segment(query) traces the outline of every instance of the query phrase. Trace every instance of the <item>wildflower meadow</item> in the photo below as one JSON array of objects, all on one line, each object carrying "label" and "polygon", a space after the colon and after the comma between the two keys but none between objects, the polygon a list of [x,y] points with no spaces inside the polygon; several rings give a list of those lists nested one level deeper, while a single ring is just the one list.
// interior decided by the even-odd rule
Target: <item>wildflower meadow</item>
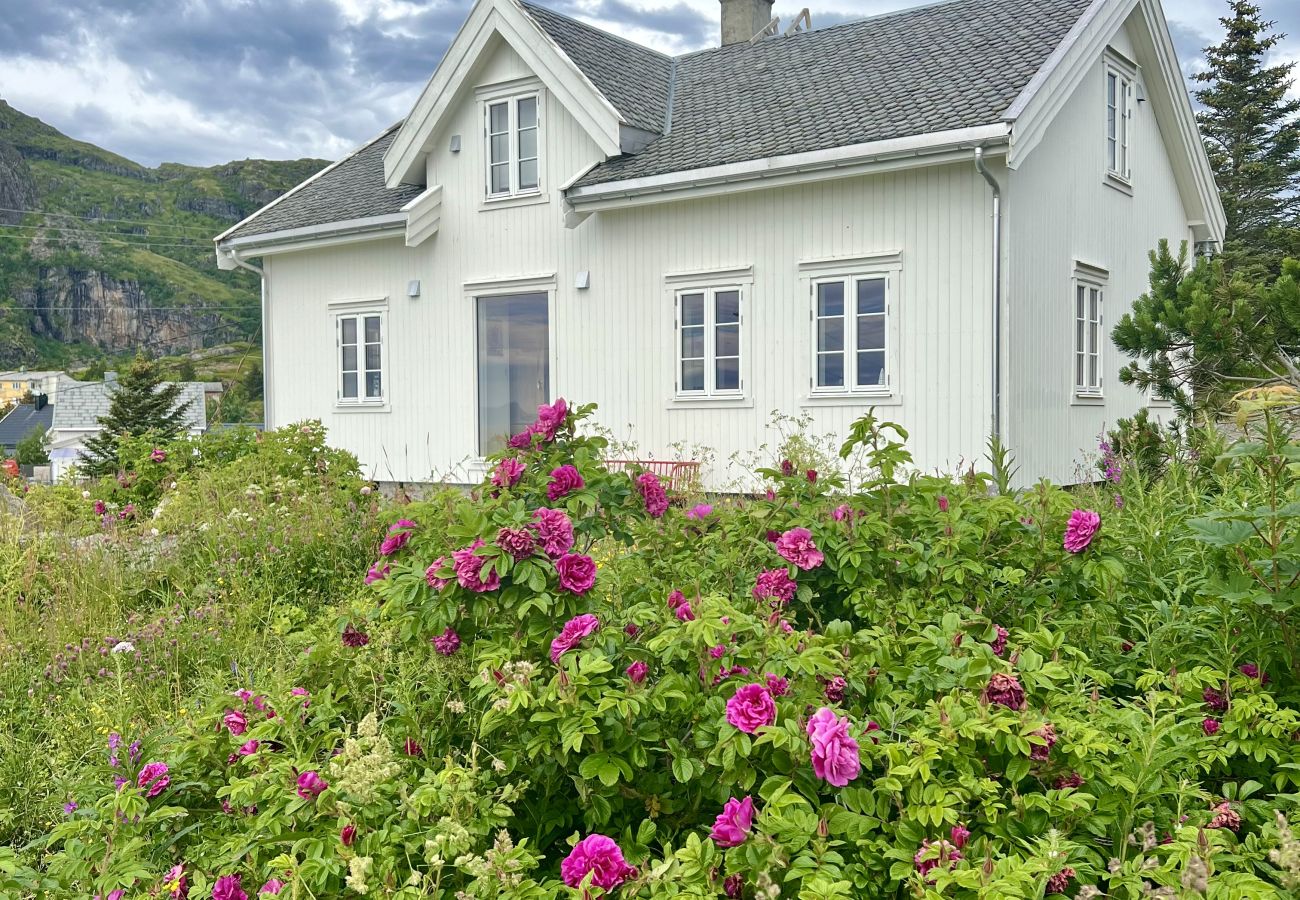
[{"label": "wildflower meadow", "polygon": [[757,473],[765,486],[752,496],[679,496],[651,473],[606,471],[606,441],[588,427],[593,408],[546,405],[472,490],[441,489],[414,503],[385,500],[314,422],[263,435],[237,431],[164,445],[124,441],[120,473],[91,483],[32,489],[0,515],[0,897],[142,898],[780,898],[1275,898],[1300,888],[1300,618],[1300,453],[1274,397],[1247,399],[1235,440],[1207,431],[1130,458],[1120,441],[1105,444],[1093,486],[1013,488],[1012,461],[995,447],[989,472],[943,477],[915,472],[903,430],[870,414],[855,424],[838,460],[783,452]]}]

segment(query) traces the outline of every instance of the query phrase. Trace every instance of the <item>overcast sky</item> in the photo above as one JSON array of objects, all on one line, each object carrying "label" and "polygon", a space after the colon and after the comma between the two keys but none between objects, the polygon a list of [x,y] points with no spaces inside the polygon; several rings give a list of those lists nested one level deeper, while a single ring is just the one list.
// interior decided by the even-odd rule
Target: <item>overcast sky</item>
[{"label": "overcast sky", "polygon": [[[244,157],[289,158],[312,156],[334,159],[405,115],[471,6],[471,0],[0,0],[0,97],[66,132],[151,166],[166,161],[210,165]],[[718,0],[540,0],[547,5],[668,53],[713,46],[717,38]],[[1201,66],[1201,47],[1219,39],[1218,21],[1227,0],[1164,0],[1186,72]],[[917,0],[802,0],[811,6],[814,24],[827,24],[914,5]],[[1256,0],[1281,29],[1292,33],[1279,57],[1300,61],[1300,0]],[[776,12],[786,20],[803,5],[801,0],[777,0]]]}]

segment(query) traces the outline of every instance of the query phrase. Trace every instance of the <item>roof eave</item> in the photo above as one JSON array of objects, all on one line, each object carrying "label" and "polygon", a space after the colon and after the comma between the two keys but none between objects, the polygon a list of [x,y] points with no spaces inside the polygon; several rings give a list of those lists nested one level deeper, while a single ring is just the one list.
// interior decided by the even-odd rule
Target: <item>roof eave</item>
[{"label": "roof eave", "polygon": [[257,255],[265,255],[299,248],[306,245],[317,246],[353,240],[362,240],[404,233],[408,215],[405,211],[329,223],[282,230],[233,238],[220,242],[217,249],[219,253],[235,251]]}]

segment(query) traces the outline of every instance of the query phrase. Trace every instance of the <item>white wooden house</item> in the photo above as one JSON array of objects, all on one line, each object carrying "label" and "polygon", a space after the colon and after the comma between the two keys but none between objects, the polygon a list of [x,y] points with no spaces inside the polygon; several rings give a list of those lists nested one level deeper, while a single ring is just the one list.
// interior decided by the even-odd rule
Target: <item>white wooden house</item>
[{"label": "white wooden house", "polygon": [[[600,404],[600,420],[618,435],[630,432],[644,458],[671,458],[682,444],[712,447],[720,460],[769,440],[770,412],[811,413],[817,432],[839,432],[871,406],[909,428],[918,465],[948,471],[979,457],[993,430],[1015,451],[1024,478],[1070,479],[1104,427],[1148,402],[1117,381],[1122,361],[1107,338],[1110,327],[1146,286],[1147,254],[1161,239],[1207,246],[1222,239],[1223,215],[1159,0],[954,0],[828,28],[756,37],[771,19],[771,0],[721,0],[723,43],[716,48],[671,58],[522,0],[478,0],[408,118],[215,239],[220,265],[253,267],[263,278],[268,427],[317,417],[384,480],[418,481],[479,459],[532,419],[537,405],[556,396]],[[731,477],[718,465],[707,476],[715,486]]]}]

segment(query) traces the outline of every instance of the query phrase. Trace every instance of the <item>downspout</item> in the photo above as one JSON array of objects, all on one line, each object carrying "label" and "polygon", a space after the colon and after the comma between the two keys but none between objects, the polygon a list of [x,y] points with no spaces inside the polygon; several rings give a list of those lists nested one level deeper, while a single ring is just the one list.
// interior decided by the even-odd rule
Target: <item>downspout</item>
[{"label": "downspout", "polygon": [[234,265],[256,274],[259,278],[261,292],[260,307],[263,349],[262,375],[263,379],[263,428],[269,431],[271,427],[271,416],[272,402],[269,388],[270,336],[269,330],[267,276],[264,268],[252,264],[241,258],[238,249],[232,247],[225,250],[227,257]]},{"label": "downspout", "polygon": [[1001,408],[1002,396],[1002,271],[1001,248],[1002,191],[1000,185],[986,165],[984,147],[976,147],[974,153],[976,169],[991,188],[993,203],[992,230],[992,264],[993,278],[991,397],[992,406],[991,437],[1000,442],[1002,438]]}]

